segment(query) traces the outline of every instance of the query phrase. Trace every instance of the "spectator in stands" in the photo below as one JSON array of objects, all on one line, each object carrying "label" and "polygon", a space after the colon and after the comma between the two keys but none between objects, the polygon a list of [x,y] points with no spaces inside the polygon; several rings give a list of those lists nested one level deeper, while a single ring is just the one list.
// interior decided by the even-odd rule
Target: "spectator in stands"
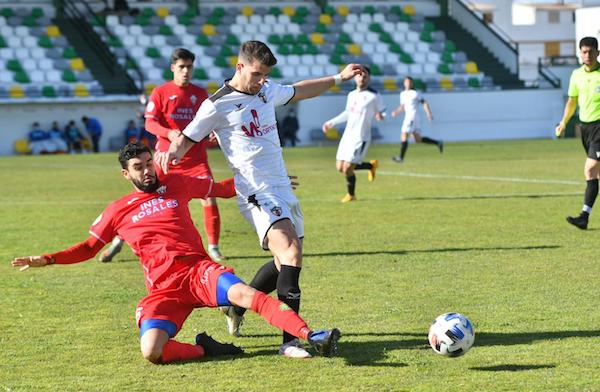
[{"label": "spectator in stands", "polygon": [[67,141],[69,152],[72,154],[74,154],[76,150],[80,153],[84,152],[83,146],[85,139],[81,132],[77,127],[74,120],[72,120],[65,126],[65,137]]},{"label": "spectator in stands", "polygon": [[53,121],[51,129],[48,132],[50,138],[50,142],[52,145],[52,152],[57,153],[66,153],[68,150],[68,145],[67,145],[63,131],[61,130],[57,121]]},{"label": "spectator in stands", "polygon": [[93,150],[96,154],[99,152],[99,144],[102,133],[102,127],[99,121],[95,118],[83,116],[81,120],[84,123],[86,130],[91,138]]},{"label": "spectator in stands", "polygon": [[440,140],[435,140],[428,137],[421,137],[421,130],[418,112],[418,105],[421,104],[426,112],[428,119],[431,122],[433,118],[431,110],[427,101],[422,97],[421,93],[414,89],[414,83],[412,77],[406,77],[403,82],[404,88],[400,95],[400,106],[392,112],[393,119],[402,112],[406,113],[402,124],[401,133],[401,144],[400,155],[392,157],[395,162],[402,163],[408,146],[408,140],[411,133],[414,137],[414,141],[418,143],[422,142],[428,144],[436,144],[441,154],[443,151],[444,143]]},{"label": "spectator in stands", "polygon": [[37,122],[32,123],[32,128],[28,135],[29,147],[33,155],[46,154],[51,150],[50,145],[50,135],[39,126],[41,125]]},{"label": "spectator in stands", "polygon": [[126,129],[124,131],[126,145],[127,143],[131,143],[133,144],[139,142],[141,138],[140,131],[140,130],[136,125],[135,121],[134,120],[130,120],[127,125]]},{"label": "spectator in stands", "polygon": [[292,147],[296,147],[296,142],[298,142],[297,134],[299,127],[298,120],[296,116],[294,108],[290,108],[290,109],[284,118],[281,125],[281,129],[283,137],[282,146],[286,146],[288,141],[290,141]]}]

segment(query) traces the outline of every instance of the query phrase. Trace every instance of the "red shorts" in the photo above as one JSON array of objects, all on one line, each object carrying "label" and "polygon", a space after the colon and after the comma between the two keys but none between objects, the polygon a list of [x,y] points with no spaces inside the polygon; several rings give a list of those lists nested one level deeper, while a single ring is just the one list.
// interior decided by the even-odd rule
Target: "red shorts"
[{"label": "red shorts", "polygon": [[150,319],[168,320],[176,324],[178,332],[194,308],[217,307],[217,283],[219,276],[225,272],[233,273],[233,269],[221,265],[210,260],[203,260],[191,265],[185,261],[176,261],[171,268],[172,273],[156,285],[152,292],[140,301],[136,310],[136,322],[139,328],[143,320]]},{"label": "red shorts", "polygon": [[[214,178],[208,163],[207,146],[209,144],[208,140],[202,140],[195,144],[186,154],[178,165],[170,166],[169,171],[192,177],[205,178]],[[169,146],[168,141],[166,142],[159,140],[156,145],[157,151],[167,151]],[[160,175],[162,175],[162,170],[157,166],[155,166]]]}]

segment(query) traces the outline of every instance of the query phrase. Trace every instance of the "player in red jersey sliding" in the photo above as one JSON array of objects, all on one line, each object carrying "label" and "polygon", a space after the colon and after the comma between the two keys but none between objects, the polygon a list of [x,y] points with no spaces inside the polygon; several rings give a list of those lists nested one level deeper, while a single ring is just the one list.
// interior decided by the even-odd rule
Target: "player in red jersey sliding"
[{"label": "player in red jersey sliding", "polygon": [[[171,61],[171,70],[173,74],[173,80],[163,84],[155,89],[149,99],[145,114],[145,129],[157,136],[156,151],[163,152],[168,150],[171,141],[190,123],[201,104],[208,97],[207,90],[191,83],[195,54],[183,48],[177,48],[172,52]],[[206,199],[199,199],[203,206],[205,231],[208,239],[208,253],[213,260],[220,262],[225,259],[219,248],[220,226],[220,216],[217,203],[215,198],[210,197]],[[210,142],[206,139],[192,147],[174,171],[189,176],[203,178],[213,178],[211,170],[208,163],[207,146]],[[100,261],[109,262],[122,249],[122,240],[117,237],[108,249],[101,254]]]},{"label": "player in red jersey sliding", "polygon": [[236,305],[253,310],[272,325],[309,342],[321,355],[328,356],[335,354],[340,333],[337,329],[312,331],[297,313],[283,303],[243,283],[229,268],[212,261],[205,252],[200,235],[196,230],[187,205],[192,198],[220,197],[232,197],[236,194],[232,178],[215,184],[212,179],[203,179],[172,173],[158,179],[150,150],[139,144],[128,144],[118,153],[123,176],[132,183],[135,191],[110,204],[93,223],[86,240],[67,249],[56,253],[15,258],[11,264],[24,270],[30,267],[41,267],[53,264],[69,264],[81,262],[94,257],[108,241],[118,235],[126,241],[140,258],[144,272],[148,295],[141,300],[136,310],[136,320],[140,329],[142,356],[156,364],[199,359],[205,356],[231,355],[242,353],[242,349],[231,344],[221,344],[204,333],[197,335],[195,344],[182,343],[173,339],[194,308]]}]

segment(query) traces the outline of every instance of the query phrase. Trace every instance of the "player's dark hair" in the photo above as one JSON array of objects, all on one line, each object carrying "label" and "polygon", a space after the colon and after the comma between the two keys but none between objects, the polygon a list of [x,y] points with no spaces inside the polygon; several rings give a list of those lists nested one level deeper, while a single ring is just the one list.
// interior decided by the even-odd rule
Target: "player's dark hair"
[{"label": "player's dark hair", "polygon": [[173,50],[171,57],[171,64],[175,64],[178,60],[190,60],[193,62],[195,59],[195,54],[190,51],[184,48],[177,48]]},{"label": "player's dark hair", "polygon": [[251,40],[245,42],[241,45],[238,57],[249,63],[255,60],[259,61],[263,65],[270,67],[272,67],[277,64],[277,59],[267,45],[262,42],[258,41]]},{"label": "player's dark hair", "polygon": [[119,155],[118,159],[123,169],[127,169],[129,160],[139,156],[143,153],[147,152],[151,154],[150,148],[146,146],[139,143],[129,143],[119,150]]},{"label": "player's dark hair", "polygon": [[371,75],[371,70],[368,66],[364,65],[362,66],[364,70],[366,70],[369,75]]},{"label": "player's dark hair", "polygon": [[590,47],[596,50],[598,50],[598,40],[594,37],[589,36],[581,39],[579,43],[579,49],[580,49],[585,46],[586,47]]}]

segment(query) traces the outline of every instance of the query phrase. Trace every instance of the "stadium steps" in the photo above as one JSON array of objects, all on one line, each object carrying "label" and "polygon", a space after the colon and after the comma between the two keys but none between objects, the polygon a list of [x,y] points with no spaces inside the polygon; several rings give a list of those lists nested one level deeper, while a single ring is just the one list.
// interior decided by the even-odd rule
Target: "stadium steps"
[{"label": "stadium steps", "polygon": [[524,88],[524,83],[518,79],[518,75],[513,73],[498,61],[486,47],[477,40],[475,36],[470,33],[454,20],[446,15],[439,17],[430,17],[426,19],[434,23],[437,28],[445,32],[447,38],[458,44],[459,49],[465,52],[468,58],[475,60],[480,70],[493,79],[494,85],[498,85],[504,88]]},{"label": "stadium steps", "polygon": [[[56,18],[55,22],[71,44],[83,60],[95,79],[102,85],[103,89],[106,94],[138,94],[139,90],[133,81],[127,73],[114,57],[103,59],[98,52],[103,52],[94,50],[93,45],[106,45],[90,26],[89,31],[93,32],[95,38],[92,44],[88,41],[89,37],[81,33],[78,23],[89,23],[81,19],[76,20],[72,18]],[[108,47],[105,52],[109,53]]]}]

